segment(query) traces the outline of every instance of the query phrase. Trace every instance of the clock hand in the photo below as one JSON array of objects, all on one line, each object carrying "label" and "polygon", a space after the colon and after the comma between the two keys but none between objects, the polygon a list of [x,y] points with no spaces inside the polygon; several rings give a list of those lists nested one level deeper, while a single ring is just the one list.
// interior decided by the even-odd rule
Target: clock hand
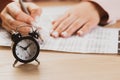
[{"label": "clock hand", "polygon": [[19,45],[18,44],[19,47],[25,50],[25,48]]},{"label": "clock hand", "polygon": [[21,46],[20,46],[23,50],[25,48]]},{"label": "clock hand", "polygon": [[29,44],[23,49],[27,50],[28,47],[31,46],[32,43]]}]

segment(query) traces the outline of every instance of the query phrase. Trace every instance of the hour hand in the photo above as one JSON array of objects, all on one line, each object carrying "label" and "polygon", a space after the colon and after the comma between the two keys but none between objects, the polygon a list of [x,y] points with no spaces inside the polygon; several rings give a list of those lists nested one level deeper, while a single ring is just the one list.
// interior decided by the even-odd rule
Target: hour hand
[{"label": "hour hand", "polygon": [[18,44],[19,47],[25,50],[25,48],[19,45]]}]

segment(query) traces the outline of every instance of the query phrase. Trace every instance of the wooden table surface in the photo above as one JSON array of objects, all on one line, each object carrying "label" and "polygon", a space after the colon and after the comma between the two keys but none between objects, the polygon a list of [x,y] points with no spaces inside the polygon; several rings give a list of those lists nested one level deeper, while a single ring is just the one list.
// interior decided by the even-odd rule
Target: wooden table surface
[{"label": "wooden table surface", "polygon": [[[31,63],[27,64],[23,64],[19,62],[16,66],[17,67],[13,67],[12,65],[14,61],[15,60],[9,47],[0,47],[0,80],[120,80],[120,56],[118,55],[106,55],[88,54],[83,54],[65,53],[59,52],[45,51],[41,51],[39,56],[38,58],[41,63],[42,64],[38,65],[37,64],[35,61]],[[74,4],[70,2],[66,3],[55,3],[57,2],[53,3],[53,2],[51,3],[38,3],[41,5],[45,4],[45,5],[49,4],[51,6],[52,4],[56,5],[57,4],[61,5],[66,4]]]}]

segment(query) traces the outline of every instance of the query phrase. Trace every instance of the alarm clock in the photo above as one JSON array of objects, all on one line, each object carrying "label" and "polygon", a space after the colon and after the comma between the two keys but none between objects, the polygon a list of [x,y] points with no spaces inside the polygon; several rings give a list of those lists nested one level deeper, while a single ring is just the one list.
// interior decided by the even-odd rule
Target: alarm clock
[{"label": "alarm clock", "polygon": [[39,33],[38,35],[37,30],[30,32],[29,34],[25,36],[21,35],[21,33],[17,32],[17,31],[12,33],[12,34],[11,38],[13,42],[12,49],[13,56],[14,56],[16,60],[15,61],[13,65],[14,67],[15,65],[18,61],[24,63],[28,63],[33,61],[34,60],[38,62],[38,65],[40,63],[37,59],[38,56],[40,51],[40,46],[37,40],[39,37]]}]

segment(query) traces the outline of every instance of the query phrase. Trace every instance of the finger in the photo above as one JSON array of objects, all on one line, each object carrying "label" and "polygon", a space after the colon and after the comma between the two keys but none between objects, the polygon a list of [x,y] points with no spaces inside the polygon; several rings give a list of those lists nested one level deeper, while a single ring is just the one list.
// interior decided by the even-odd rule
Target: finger
[{"label": "finger", "polygon": [[[2,17],[3,22],[4,20],[3,25],[3,26],[7,31],[11,32],[12,30],[16,31],[16,28],[20,26],[21,25],[26,24],[26,23],[15,20],[14,18],[4,11],[3,11],[1,15]],[[21,28],[17,31],[23,34],[28,34],[29,33],[31,28],[29,27],[24,26],[24,27]],[[4,14],[4,15],[3,16],[3,14]]]},{"label": "finger", "polygon": [[95,28],[97,24],[96,25],[95,21],[90,21],[92,22],[88,22],[79,30],[78,30],[77,34],[80,36],[82,36],[88,33],[94,28]]},{"label": "finger", "polygon": [[36,5],[32,3],[27,3],[27,5],[28,9],[31,14],[31,15],[35,20],[36,17],[41,15],[42,10],[40,9],[41,8]]},{"label": "finger", "polygon": [[2,27],[5,27],[3,28],[9,32],[12,30],[8,27],[10,25],[8,25],[3,22],[2,23]]},{"label": "finger", "polygon": [[50,30],[50,35],[55,38],[59,37],[59,33],[56,31],[55,30],[60,24],[61,23],[69,16],[66,14],[65,15],[61,17],[54,21],[56,22],[53,24],[53,27],[51,31]]},{"label": "finger", "polygon": [[28,35],[28,34],[31,30],[31,26],[30,28],[29,24],[26,24],[22,22],[18,21],[13,21],[13,22],[17,23],[12,26],[6,23],[4,24],[7,24],[6,27],[7,28],[9,29],[9,32],[15,31],[19,32],[23,35]]},{"label": "finger", "polygon": [[15,19],[13,18],[6,12],[6,8],[1,12],[1,16],[0,14],[2,20],[2,24],[4,28],[8,31],[10,31],[10,29],[8,23],[10,23]]},{"label": "finger", "polygon": [[[1,13],[1,17],[5,25],[6,24],[8,27],[11,26],[10,28],[12,29],[10,30],[14,30],[14,27],[12,27],[16,25],[16,26],[20,25],[16,23],[14,18],[5,11],[7,10],[5,10]],[[8,25],[9,25],[9,26],[8,26]]]},{"label": "finger", "polygon": [[9,14],[13,16],[13,18],[15,18],[17,20],[27,23],[31,24],[31,23],[33,20],[33,18],[27,14],[22,11],[18,5],[14,2],[13,2],[9,4],[8,4],[6,8]]},{"label": "finger", "polygon": [[[77,18],[78,17],[71,16],[67,18],[63,21],[62,22],[55,30],[55,32],[59,32],[57,33],[59,34],[69,27]],[[54,34],[53,35],[54,37]]]},{"label": "finger", "polygon": [[66,19],[66,18],[70,16],[66,13],[67,14],[63,15],[56,20],[53,22],[55,22],[52,29],[54,30],[58,27],[60,23]]},{"label": "finger", "polygon": [[80,18],[78,19],[67,29],[63,32],[61,34],[62,37],[69,37],[70,36],[83,26],[86,21],[87,20],[81,20]]}]

